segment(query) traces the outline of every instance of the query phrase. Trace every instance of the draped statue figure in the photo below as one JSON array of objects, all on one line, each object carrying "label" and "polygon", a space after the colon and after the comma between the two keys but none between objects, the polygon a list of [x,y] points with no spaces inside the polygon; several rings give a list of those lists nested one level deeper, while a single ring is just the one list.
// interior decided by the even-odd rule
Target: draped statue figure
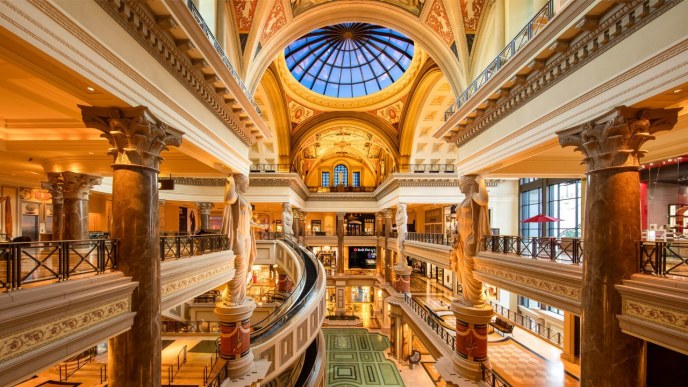
[{"label": "draped statue figure", "polygon": [[284,202],[283,205],[282,221],[283,225],[283,229],[284,233],[289,235],[293,235],[293,215],[292,211],[291,206],[288,202]]},{"label": "draped statue figure", "polygon": [[397,206],[395,218],[396,225],[397,231],[397,251],[399,255],[400,259],[398,264],[401,266],[405,266],[405,261],[403,264],[401,260],[403,256],[402,254],[404,246],[404,242],[406,238],[408,217],[407,214],[407,205],[403,203],[399,203]]},{"label": "draped statue figure", "polygon": [[227,178],[225,194],[225,207],[223,219],[222,233],[229,237],[230,247],[233,251],[235,256],[235,276],[226,286],[222,295],[222,301],[238,305],[243,304],[246,298],[247,285],[250,271],[256,255],[256,248],[255,239],[252,232],[252,210],[251,205],[243,196],[248,190],[248,177],[241,174],[235,174],[231,177]]},{"label": "draped statue figure", "polygon": [[482,289],[483,283],[473,277],[474,258],[479,245],[484,237],[491,235],[488,216],[488,193],[483,179],[476,175],[465,175],[460,178],[459,187],[465,198],[456,210],[457,224],[457,234],[453,243],[451,258],[452,269],[457,273],[462,288],[459,302],[465,305],[480,307],[485,305],[485,299]]}]

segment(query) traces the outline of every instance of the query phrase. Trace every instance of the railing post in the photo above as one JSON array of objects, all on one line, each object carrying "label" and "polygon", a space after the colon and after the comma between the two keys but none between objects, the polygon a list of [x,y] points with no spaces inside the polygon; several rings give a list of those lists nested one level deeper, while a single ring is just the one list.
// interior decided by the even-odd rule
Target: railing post
[{"label": "railing post", "polygon": [[666,275],[666,260],[667,256],[666,251],[666,242],[657,242],[656,246],[657,266],[657,270],[659,275]]},{"label": "railing post", "polygon": [[69,275],[69,260],[70,250],[69,241],[60,242],[60,249],[62,253],[61,260],[61,265],[60,280],[64,280],[68,279]]},{"label": "railing post", "polygon": [[98,246],[98,255],[97,253],[98,259],[98,273],[103,273],[105,270],[105,261],[106,263],[105,254],[105,240],[101,239],[96,242]]},{"label": "railing post", "polygon": [[536,259],[538,256],[538,252],[537,239],[536,237],[532,237],[531,242],[531,254],[532,258]]},{"label": "railing post", "polygon": [[556,260],[556,251],[557,239],[555,238],[549,238],[549,254],[551,262]]},{"label": "railing post", "polygon": [[181,237],[177,236],[175,236],[175,243],[176,253],[175,258],[180,258],[181,256]]}]

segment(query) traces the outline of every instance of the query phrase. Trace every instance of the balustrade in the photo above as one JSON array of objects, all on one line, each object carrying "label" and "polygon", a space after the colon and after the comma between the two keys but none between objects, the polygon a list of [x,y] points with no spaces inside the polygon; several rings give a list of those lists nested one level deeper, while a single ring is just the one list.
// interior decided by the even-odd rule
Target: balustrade
[{"label": "balustrade", "polygon": [[481,378],[488,386],[493,387],[511,387],[511,384],[510,384],[498,374],[494,371],[488,368],[482,363],[480,363],[481,369]]},{"label": "balustrade", "polygon": [[253,164],[250,168],[250,173],[273,173],[277,172],[284,173],[296,172],[295,168],[290,164]]},{"label": "balustrade", "polygon": [[688,241],[639,241],[637,248],[637,254],[640,264],[640,273],[663,276],[670,275],[688,277]]},{"label": "balustrade", "polygon": [[160,257],[162,261],[169,259],[178,259],[184,257],[196,256],[213,252],[229,250],[229,238],[223,234],[207,234],[203,235],[171,236],[164,236],[160,238]]},{"label": "balustrade", "polygon": [[455,333],[452,331],[444,327],[444,322],[430,313],[425,307],[421,305],[408,294],[404,294],[404,300],[428,325],[431,329],[437,333],[440,337],[450,348],[453,352],[455,349]]},{"label": "balustrade", "polygon": [[521,327],[530,331],[538,335],[561,348],[563,348],[563,336],[562,332],[545,326],[529,317],[513,311],[503,306],[490,301],[490,304],[495,312]]},{"label": "balustrade", "polygon": [[408,232],[406,235],[406,240],[410,241],[414,241],[427,243],[444,245],[449,246],[451,245],[451,239],[449,235],[438,233],[425,233]]},{"label": "balustrade", "polygon": [[399,169],[400,172],[419,173],[454,173],[456,172],[454,164],[402,164]]},{"label": "balustrade", "polygon": [[557,262],[568,262],[574,264],[582,264],[584,251],[582,238],[560,238],[538,237],[526,238],[515,236],[494,235],[485,238],[481,247],[483,251],[489,251],[507,254],[515,254],[519,256],[526,256],[535,259],[546,259]]}]

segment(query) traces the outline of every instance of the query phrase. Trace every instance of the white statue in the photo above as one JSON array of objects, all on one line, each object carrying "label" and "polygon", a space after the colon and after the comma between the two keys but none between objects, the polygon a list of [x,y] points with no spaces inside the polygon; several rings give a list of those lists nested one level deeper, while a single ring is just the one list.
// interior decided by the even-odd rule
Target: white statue
[{"label": "white statue", "polygon": [[452,269],[457,272],[462,288],[462,296],[459,301],[464,305],[480,307],[485,305],[485,299],[482,289],[483,283],[473,277],[474,258],[478,247],[484,237],[491,235],[488,216],[488,193],[483,179],[476,175],[465,175],[460,178],[459,187],[465,198],[456,210],[458,234],[454,243],[454,248],[451,255],[451,261]]},{"label": "white statue", "polygon": [[[406,238],[408,217],[407,214],[407,205],[403,203],[399,203],[397,206],[395,219],[397,231],[397,250],[400,257],[403,257],[404,243]],[[399,266],[405,266],[400,260],[398,263]]]},{"label": "white statue", "polygon": [[289,235],[293,235],[293,216],[291,206],[287,201],[283,205],[282,221],[283,225],[283,230],[285,234]]},{"label": "white statue", "polygon": [[235,256],[235,274],[233,279],[228,283],[223,292],[222,297],[224,302],[238,305],[243,304],[246,298],[247,284],[250,271],[256,256],[256,250],[255,239],[252,232],[252,210],[251,205],[243,196],[248,190],[248,177],[239,173],[227,178],[225,194],[225,207],[222,232],[228,236],[230,241],[230,247],[233,251]]}]

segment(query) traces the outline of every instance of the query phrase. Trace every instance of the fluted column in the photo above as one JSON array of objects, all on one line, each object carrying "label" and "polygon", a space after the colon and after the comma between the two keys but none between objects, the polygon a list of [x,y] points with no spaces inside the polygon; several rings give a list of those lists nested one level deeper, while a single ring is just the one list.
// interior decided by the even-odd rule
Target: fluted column
[{"label": "fluted column", "polygon": [[145,107],[121,108],[105,108],[80,106],[84,123],[89,127],[101,130],[112,146],[109,153],[114,156],[113,169],[113,180],[112,237],[120,240],[118,269],[138,282],[138,286],[132,296],[132,310],[137,312],[131,329],[109,340],[108,359],[109,367],[108,382],[110,386],[161,386],[161,301],[158,202],[158,178],[160,155],[169,146],[180,146],[183,134],[159,121]]},{"label": "fluted column", "polygon": [[200,229],[205,230],[209,229],[209,220],[212,208],[213,208],[213,203],[209,202],[199,202],[197,204],[201,217],[201,222]]},{"label": "fluted column", "polygon": [[64,199],[63,193],[64,187],[61,177],[59,173],[47,173],[48,181],[41,184],[43,189],[47,190],[51,193],[53,211],[52,234],[52,241],[63,240],[63,228],[64,223],[63,219],[64,215],[63,207]]},{"label": "fluted column", "polygon": [[677,121],[678,109],[638,109],[621,106],[591,121],[557,133],[562,147],[573,146],[583,154],[586,167],[587,182],[585,212],[584,243],[585,253],[582,302],[581,386],[642,386],[644,382],[644,344],[642,340],[621,332],[617,317],[622,311],[621,297],[614,286],[638,272],[635,247],[641,237],[639,177],[639,158],[645,154],[640,148],[656,132],[673,128]]},{"label": "fluted column", "polygon": [[89,239],[88,220],[89,209],[88,205],[89,199],[89,192],[94,186],[101,184],[102,178],[90,175],[66,171],[61,173],[63,185],[63,190],[64,204],[63,208],[64,214],[63,239],[68,240],[82,240]]},{"label": "fluted column", "polygon": [[343,250],[344,238],[345,231],[344,228],[345,213],[339,212],[337,215],[337,235],[338,239],[337,252],[337,274],[343,274],[345,269],[344,264]]}]

